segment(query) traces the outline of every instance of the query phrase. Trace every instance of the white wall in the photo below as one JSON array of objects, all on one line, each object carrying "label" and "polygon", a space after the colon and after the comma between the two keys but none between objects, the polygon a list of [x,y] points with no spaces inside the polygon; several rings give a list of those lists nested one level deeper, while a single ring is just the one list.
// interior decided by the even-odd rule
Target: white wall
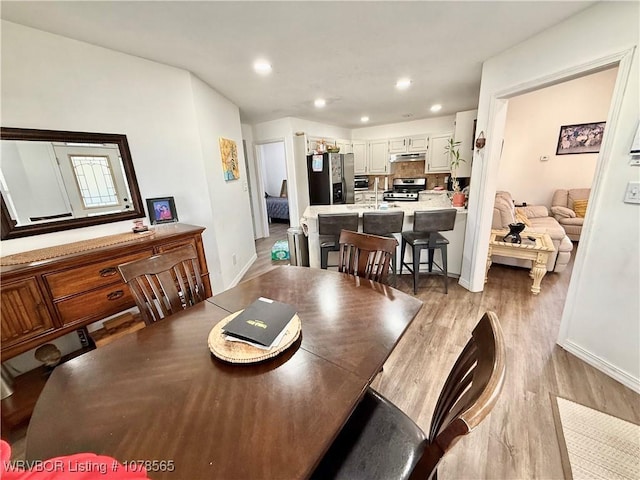
[{"label": "white wall", "polygon": [[603,143],[606,154],[599,156],[600,180],[592,195],[563,314],[559,342],[562,346],[631,387],[640,391],[640,274],[639,270],[640,206],[627,204],[622,201],[627,182],[640,179],[640,169],[629,165],[629,150],[640,115],[638,53],[640,4],[603,2],[584,11],[484,63],[478,111],[478,131],[485,130],[488,145],[476,155],[473,166],[471,195],[461,282],[474,291],[482,290],[493,203],[497,183],[503,114],[500,97],[565,74],[575,76],[579,70],[599,65],[617,57],[632,62],[627,71],[622,69],[616,84],[621,100],[607,118],[608,126]]},{"label": "white wall", "polygon": [[266,144],[260,146],[262,152],[261,156],[262,164],[262,169],[264,180],[265,193],[277,197],[280,195],[283,180],[287,179],[284,142],[275,142]]},{"label": "white wall", "polygon": [[[235,274],[256,252],[250,225],[249,201],[242,180],[246,181],[243,161],[241,181],[233,185],[224,185],[216,175],[222,164],[217,143],[220,136],[233,139],[241,146],[242,139],[238,108],[216,92],[197,80],[192,80],[189,72],[8,22],[2,20],[2,86],[2,126],[126,134],[129,144],[142,197],[174,196],[180,221],[206,227],[203,237],[213,290],[219,292],[230,286]],[[3,255],[131,230],[131,221],[97,226],[0,242]],[[234,214],[227,214],[221,206],[234,205]],[[232,252],[237,254],[237,266],[231,265]],[[220,232],[216,229],[224,223],[226,228]],[[234,221],[226,226],[232,216]]]},{"label": "white wall", "polygon": [[370,140],[398,137],[412,135],[429,134],[454,133],[454,125],[455,115],[450,115],[438,117],[376,126],[353,129],[351,138],[355,139]]},{"label": "white wall", "polygon": [[[617,67],[521,95],[509,99],[504,138],[504,145],[496,189],[509,191],[516,202],[551,206],[551,201],[555,189],[590,188],[595,171],[598,154],[555,155],[561,125],[598,122],[606,120],[611,104],[611,97],[618,72]],[[544,156],[548,157],[547,162],[539,159]]]}]

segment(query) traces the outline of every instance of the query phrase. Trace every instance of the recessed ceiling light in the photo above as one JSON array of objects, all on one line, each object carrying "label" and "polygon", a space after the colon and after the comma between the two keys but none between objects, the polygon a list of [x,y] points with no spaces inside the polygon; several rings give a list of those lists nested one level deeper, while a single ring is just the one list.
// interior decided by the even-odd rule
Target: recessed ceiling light
[{"label": "recessed ceiling light", "polygon": [[319,98],[314,101],[314,103],[315,107],[319,108],[323,108],[326,104],[326,103],[325,99]]},{"label": "recessed ceiling light", "polygon": [[438,104],[435,104],[431,106],[430,111],[433,112],[437,112],[441,110],[442,109],[442,105]]},{"label": "recessed ceiling light", "polygon": [[396,88],[401,90],[408,89],[411,84],[411,80],[407,78],[402,78],[404,79],[399,79],[396,84]]},{"label": "recessed ceiling light", "polygon": [[365,123],[369,121],[369,117],[367,116],[362,116],[360,120],[361,120],[361,122]]},{"label": "recessed ceiling light", "polygon": [[255,71],[259,74],[264,75],[268,74],[271,72],[272,68],[271,64],[266,61],[262,60],[259,60],[255,62],[253,66]]}]

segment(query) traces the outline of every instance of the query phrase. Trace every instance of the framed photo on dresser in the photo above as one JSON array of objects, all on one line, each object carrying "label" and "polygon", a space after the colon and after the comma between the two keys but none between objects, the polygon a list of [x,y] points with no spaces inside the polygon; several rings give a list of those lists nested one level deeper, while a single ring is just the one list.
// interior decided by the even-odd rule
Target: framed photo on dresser
[{"label": "framed photo on dresser", "polygon": [[174,197],[162,197],[156,198],[146,199],[148,213],[151,225],[178,222],[178,218],[174,200]]}]

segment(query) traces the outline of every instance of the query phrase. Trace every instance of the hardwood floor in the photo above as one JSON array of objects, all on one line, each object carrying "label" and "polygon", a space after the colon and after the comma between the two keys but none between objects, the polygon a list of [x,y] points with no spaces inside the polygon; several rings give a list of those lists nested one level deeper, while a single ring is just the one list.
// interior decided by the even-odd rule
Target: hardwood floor
[{"label": "hardwood floor", "polygon": [[[640,396],[562,349],[555,344],[571,272],[572,261],[565,272],[547,274],[542,281],[542,292],[536,297],[530,293],[531,281],[527,270],[493,264],[485,290],[480,293],[468,292],[451,279],[448,294],[444,294],[441,280],[437,277],[424,277],[420,283],[417,297],[424,301],[424,306],[374,381],[373,387],[389,398],[427,431],[438,394],[453,363],[467,341],[474,326],[486,310],[496,311],[500,319],[507,345],[507,378],[503,392],[494,410],[478,428],[460,441],[446,456],[439,469],[440,479],[563,479],[563,474],[549,395],[555,394],[633,422],[640,423]],[[245,275],[245,280],[289,261],[273,262],[270,255],[271,246],[277,239],[286,239],[287,224],[272,224],[271,236],[257,241],[258,259]],[[412,294],[411,276],[404,274],[401,278],[390,276],[390,284],[407,293]]]},{"label": "hardwood floor", "polygon": [[[640,423],[640,396],[556,345],[559,326],[574,260],[563,273],[549,273],[542,279],[542,292],[535,297],[530,293],[531,283],[527,270],[493,264],[485,290],[480,293],[471,293],[450,280],[449,293],[444,295],[440,277],[425,277],[421,279],[417,297],[424,301],[424,306],[374,381],[373,387],[395,403],[421,426],[423,430],[428,431],[434,406],[447,374],[467,341],[474,326],[485,311],[492,310],[499,316],[508,348],[507,361],[507,379],[501,397],[493,411],[481,425],[458,443],[448,452],[439,469],[439,479],[564,479],[549,394],[555,394],[636,423]],[[411,275],[390,276],[390,284],[406,293],[412,294]],[[261,246],[255,268],[246,274],[253,276],[273,267],[272,262],[260,258],[267,251]],[[272,245],[275,239],[269,237],[268,241],[259,243]]]}]

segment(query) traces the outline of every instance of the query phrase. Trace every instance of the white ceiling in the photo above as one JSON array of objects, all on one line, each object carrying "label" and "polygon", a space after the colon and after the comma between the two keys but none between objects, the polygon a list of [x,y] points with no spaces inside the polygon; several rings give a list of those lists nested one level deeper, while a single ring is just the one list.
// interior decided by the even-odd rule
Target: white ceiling
[{"label": "white ceiling", "polygon": [[[24,2],[2,1],[1,17],[6,20],[189,70],[239,106],[243,123],[254,123],[290,116],[350,128],[362,127],[360,116],[370,116],[369,126],[445,115],[477,107],[482,62],[585,8],[594,2],[577,1],[521,2],[248,2],[134,1]],[[252,64],[259,57],[269,59],[274,70],[267,78],[254,74]],[[413,83],[407,91],[397,91],[394,86],[399,77],[410,77]],[[325,109],[315,109],[313,102],[316,97],[327,98]],[[444,105],[439,113],[430,113],[429,108],[434,102]]]}]

